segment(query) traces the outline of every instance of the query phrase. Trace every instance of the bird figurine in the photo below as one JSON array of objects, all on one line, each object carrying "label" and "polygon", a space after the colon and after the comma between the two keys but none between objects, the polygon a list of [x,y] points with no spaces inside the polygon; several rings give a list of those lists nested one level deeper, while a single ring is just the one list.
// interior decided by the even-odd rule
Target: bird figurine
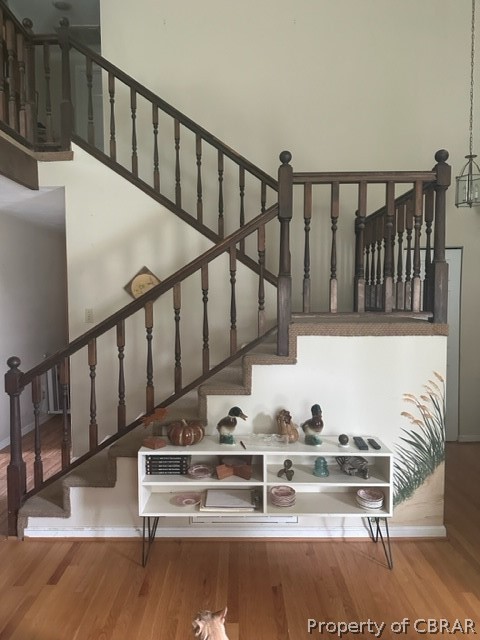
[{"label": "bird figurine", "polygon": [[230,409],[227,416],[226,416],[219,421],[217,425],[217,429],[219,433],[219,438],[220,444],[235,444],[235,440],[233,434],[235,428],[237,424],[237,418],[246,419],[248,418],[239,407],[235,406]]},{"label": "bird figurine", "polygon": [[311,409],[312,418],[302,424],[302,428],[305,434],[305,444],[314,445],[320,445],[322,442],[320,435],[324,425],[322,417],[322,411],[319,404],[314,404]]}]

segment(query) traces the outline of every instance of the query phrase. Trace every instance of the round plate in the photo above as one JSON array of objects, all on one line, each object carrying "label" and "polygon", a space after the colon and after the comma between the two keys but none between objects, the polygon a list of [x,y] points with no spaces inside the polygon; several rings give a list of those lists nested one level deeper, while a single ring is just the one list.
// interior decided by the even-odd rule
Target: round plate
[{"label": "round plate", "polygon": [[187,475],[192,478],[197,479],[201,479],[209,477],[213,475],[214,470],[212,466],[204,464],[195,464],[188,467],[187,471]]},{"label": "round plate", "polygon": [[175,495],[170,499],[170,503],[176,506],[192,506],[200,503],[201,498],[201,494],[197,493],[180,493]]},{"label": "round plate", "polygon": [[364,488],[357,490],[357,495],[362,501],[367,502],[378,502],[384,500],[384,495],[382,491],[373,488],[363,489]]},{"label": "round plate", "polygon": [[289,498],[295,495],[295,490],[291,487],[284,485],[280,485],[272,487],[271,492],[272,495],[279,498]]}]

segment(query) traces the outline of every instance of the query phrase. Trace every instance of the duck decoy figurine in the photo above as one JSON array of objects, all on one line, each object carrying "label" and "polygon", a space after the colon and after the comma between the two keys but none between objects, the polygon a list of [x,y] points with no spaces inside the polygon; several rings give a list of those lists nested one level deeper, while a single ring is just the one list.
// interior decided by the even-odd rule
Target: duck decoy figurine
[{"label": "duck decoy figurine", "polygon": [[324,425],[322,417],[322,411],[319,404],[314,404],[311,409],[312,418],[302,424],[302,428],[305,434],[305,444],[314,445],[320,445],[322,442],[320,435]]},{"label": "duck decoy figurine", "polygon": [[247,419],[247,417],[238,406],[230,408],[228,415],[223,418],[218,422],[217,427],[219,434],[219,438],[220,444],[234,444],[235,440],[233,434],[235,428],[237,424],[237,418]]}]

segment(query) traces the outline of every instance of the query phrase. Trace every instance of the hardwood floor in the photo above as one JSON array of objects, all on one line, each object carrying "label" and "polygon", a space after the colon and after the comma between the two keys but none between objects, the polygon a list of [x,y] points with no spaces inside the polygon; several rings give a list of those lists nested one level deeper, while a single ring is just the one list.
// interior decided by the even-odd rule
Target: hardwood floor
[{"label": "hardwood floor", "polygon": [[[382,547],[371,542],[313,541],[206,541],[156,540],[145,570],[140,564],[140,541],[28,540],[22,542],[4,539],[0,543],[0,640],[184,640],[192,636],[191,621],[200,608],[218,609],[228,605],[227,630],[230,640],[298,640],[311,637],[375,637],[375,624],[387,623],[380,638],[429,638],[444,634],[427,632],[427,623],[415,623],[418,619],[448,620],[450,624],[470,618],[480,634],[480,483],[480,444],[447,444],[446,517],[448,540],[393,540],[394,569],[386,568]],[[405,632],[393,632],[390,625],[408,619],[409,625]],[[349,628],[318,627],[321,622],[358,624]],[[0,471],[4,488],[5,453],[0,451]],[[372,625],[359,632],[358,623],[370,620]]]}]

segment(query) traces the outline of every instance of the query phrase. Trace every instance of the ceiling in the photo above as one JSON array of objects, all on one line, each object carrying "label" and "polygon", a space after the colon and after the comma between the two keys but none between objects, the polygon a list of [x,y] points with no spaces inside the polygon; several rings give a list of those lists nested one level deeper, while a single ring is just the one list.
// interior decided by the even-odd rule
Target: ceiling
[{"label": "ceiling", "polygon": [[65,227],[65,193],[63,187],[44,187],[39,190],[32,190],[22,186],[5,177],[0,175],[0,213],[14,216],[32,223],[49,226],[62,231]]},{"label": "ceiling", "polygon": [[7,4],[20,21],[26,18],[30,18],[33,22],[33,31],[36,33],[53,33],[59,25],[59,21],[64,17],[68,18],[70,25],[77,27],[83,27],[85,30],[92,29],[99,33],[100,15],[100,8],[99,4],[100,0],[8,0]]}]

